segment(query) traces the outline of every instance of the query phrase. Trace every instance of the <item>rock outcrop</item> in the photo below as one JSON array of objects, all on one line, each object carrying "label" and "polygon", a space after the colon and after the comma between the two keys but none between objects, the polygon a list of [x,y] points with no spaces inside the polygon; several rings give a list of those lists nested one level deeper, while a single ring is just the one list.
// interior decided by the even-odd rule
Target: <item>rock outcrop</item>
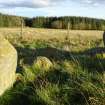
[{"label": "rock outcrop", "polygon": [[2,95],[6,89],[7,89],[12,86],[15,80],[15,75],[17,63],[17,53],[15,49],[6,39],[1,36],[0,37],[0,95]]},{"label": "rock outcrop", "polygon": [[105,32],[104,30],[103,37],[103,41],[105,47]]}]

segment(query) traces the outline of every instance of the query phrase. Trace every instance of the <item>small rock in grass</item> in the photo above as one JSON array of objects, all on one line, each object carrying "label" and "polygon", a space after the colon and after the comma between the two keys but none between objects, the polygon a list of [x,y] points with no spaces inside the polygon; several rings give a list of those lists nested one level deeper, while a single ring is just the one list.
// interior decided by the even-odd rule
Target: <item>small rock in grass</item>
[{"label": "small rock in grass", "polygon": [[34,67],[37,69],[43,70],[46,71],[50,70],[53,65],[51,61],[47,58],[45,57],[40,56],[38,57],[37,58],[34,63]]}]

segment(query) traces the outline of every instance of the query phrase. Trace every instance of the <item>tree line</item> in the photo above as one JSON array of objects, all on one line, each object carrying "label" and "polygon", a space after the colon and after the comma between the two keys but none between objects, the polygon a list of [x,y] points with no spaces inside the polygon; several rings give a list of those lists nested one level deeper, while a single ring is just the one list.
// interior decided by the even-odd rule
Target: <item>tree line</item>
[{"label": "tree line", "polygon": [[0,27],[20,27],[21,25],[21,20],[25,20],[23,18],[16,16],[8,15],[0,14]]},{"label": "tree line", "polygon": [[8,15],[0,14],[0,27],[20,27],[23,22],[23,25],[27,27],[40,28],[47,28],[62,29],[67,29],[69,24],[69,28],[75,30],[105,30],[105,20],[101,19],[90,18],[86,17],[80,17],[72,16],[56,17],[37,17],[31,18],[23,17]]}]

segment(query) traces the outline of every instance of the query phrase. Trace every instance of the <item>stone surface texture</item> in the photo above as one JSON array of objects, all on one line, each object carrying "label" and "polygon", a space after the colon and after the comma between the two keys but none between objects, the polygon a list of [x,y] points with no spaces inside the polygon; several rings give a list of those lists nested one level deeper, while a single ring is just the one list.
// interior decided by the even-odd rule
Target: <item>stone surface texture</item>
[{"label": "stone surface texture", "polygon": [[15,75],[17,63],[17,53],[15,49],[4,37],[0,36],[0,95],[2,95],[5,91],[6,90],[12,86],[15,80]]}]

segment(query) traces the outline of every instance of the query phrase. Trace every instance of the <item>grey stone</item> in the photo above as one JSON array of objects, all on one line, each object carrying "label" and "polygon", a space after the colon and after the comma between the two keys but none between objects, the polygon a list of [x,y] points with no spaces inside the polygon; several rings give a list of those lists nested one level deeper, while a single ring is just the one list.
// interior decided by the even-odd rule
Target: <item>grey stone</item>
[{"label": "grey stone", "polygon": [[2,95],[5,91],[6,89],[10,88],[13,84],[15,80],[15,75],[17,63],[17,53],[15,49],[6,39],[1,36],[0,37],[0,95]]}]

